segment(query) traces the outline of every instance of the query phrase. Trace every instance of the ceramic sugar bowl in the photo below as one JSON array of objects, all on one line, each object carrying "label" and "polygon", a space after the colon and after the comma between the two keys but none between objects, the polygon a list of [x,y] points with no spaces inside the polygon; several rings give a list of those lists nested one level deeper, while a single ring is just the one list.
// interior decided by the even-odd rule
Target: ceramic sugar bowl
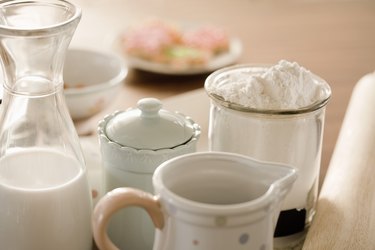
[{"label": "ceramic sugar bowl", "polygon": [[[132,108],[125,111],[117,111],[105,117],[99,122],[98,133],[103,166],[103,177],[104,191],[107,192],[119,187],[130,187],[137,188],[153,193],[152,176],[156,168],[162,163],[167,160],[183,154],[195,152],[197,142],[201,133],[200,126],[191,119],[177,112],[173,112],[162,109],[162,103],[156,98],[145,98],[138,101],[137,108]],[[154,237],[154,228],[150,219],[144,211],[137,209],[129,209],[121,211],[114,215],[108,227],[108,233],[112,241],[122,249],[140,250],[152,248]]]}]

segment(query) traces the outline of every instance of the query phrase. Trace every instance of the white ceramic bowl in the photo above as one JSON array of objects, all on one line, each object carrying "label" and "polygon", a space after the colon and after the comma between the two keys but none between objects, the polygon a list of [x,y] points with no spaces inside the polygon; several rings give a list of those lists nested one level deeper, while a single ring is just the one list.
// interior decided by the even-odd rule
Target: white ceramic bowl
[{"label": "white ceramic bowl", "polygon": [[73,120],[77,120],[87,118],[101,111],[109,105],[119,91],[124,80],[127,74],[127,69],[122,59],[118,55],[102,52],[79,49],[69,49],[66,55],[63,77],[64,77],[64,92],[68,108],[71,116]]}]

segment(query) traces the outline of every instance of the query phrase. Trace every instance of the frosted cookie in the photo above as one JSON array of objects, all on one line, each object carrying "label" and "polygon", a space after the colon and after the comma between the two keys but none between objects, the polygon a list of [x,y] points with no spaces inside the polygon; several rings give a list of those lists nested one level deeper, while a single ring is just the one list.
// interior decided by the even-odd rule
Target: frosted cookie
[{"label": "frosted cookie", "polygon": [[217,54],[221,52],[229,50],[229,38],[224,30],[217,27],[211,26],[203,26],[195,29],[189,30],[184,33],[182,37],[182,43],[187,46],[194,48],[201,49],[213,54]]},{"label": "frosted cookie", "polygon": [[167,52],[170,60],[169,61],[172,66],[183,68],[181,67],[200,65],[204,64],[208,62],[212,55],[207,51],[195,48],[185,46],[181,45],[181,46],[177,45],[176,46],[170,47]]},{"label": "frosted cookie", "polygon": [[181,39],[181,32],[175,27],[171,25],[161,21],[157,20],[151,20],[139,25],[141,26],[134,27],[122,36],[121,43],[123,50],[130,55],[136,56],[145,59],[156,62],[165,63],[170,60],[168,56],[167,51],[170,47],[180,43]]},{"label": "frosted cookie", "polygon": [[150,20],[140,25],[134,27],[124,34],[121,39],[121,46],[126,55],[136,57],[153,62],[165,64],[180,68],[183,67],[195,66],[207,64],[212,58],[222,52],[229,50],[229,39],[227,35],[222,29],[212,26],[204,26],[189,30],[182,30],[168,23],[158,20]]}]

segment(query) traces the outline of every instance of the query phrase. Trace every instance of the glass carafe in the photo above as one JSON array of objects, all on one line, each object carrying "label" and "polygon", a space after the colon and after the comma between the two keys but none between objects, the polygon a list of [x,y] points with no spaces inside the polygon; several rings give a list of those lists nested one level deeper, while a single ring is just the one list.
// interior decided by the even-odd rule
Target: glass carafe
[{"label": "glass carafe", "polygon": [[81,17],[81,9],[65,1],[55,0],[9,0],[0,2],[0,56],[4,79],[4,91],[3,102],[0,106],[0,249],[29,250],[42,250],[61,249],[78,250],[91,249],[92,244],[91,223],[91,199],[84,160],[77,135],[66,105],[63,93],[63,82],[62,73],[66,51]]}]

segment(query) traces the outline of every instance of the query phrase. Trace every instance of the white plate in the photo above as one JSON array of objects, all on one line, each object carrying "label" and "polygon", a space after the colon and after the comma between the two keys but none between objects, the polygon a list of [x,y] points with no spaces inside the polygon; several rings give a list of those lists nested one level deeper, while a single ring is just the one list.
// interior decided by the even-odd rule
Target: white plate
[{"label": "white plate", "polygon": [[211,72],[228,65],[232,64],[236,62],[240,56],[242,52],[242,45],[241,41],[237,38],[230,38],[229,51],[220,54],[214,57],[206,64],[180,68],[175,66],[159,63],[149,61],[141,58],[128,55],[124,55],[121,51],[117,42],[116,49],[118,51],[124,56],[128,66],[134,68],[155,73],[173,75],[189,75],[207,73]]}]

